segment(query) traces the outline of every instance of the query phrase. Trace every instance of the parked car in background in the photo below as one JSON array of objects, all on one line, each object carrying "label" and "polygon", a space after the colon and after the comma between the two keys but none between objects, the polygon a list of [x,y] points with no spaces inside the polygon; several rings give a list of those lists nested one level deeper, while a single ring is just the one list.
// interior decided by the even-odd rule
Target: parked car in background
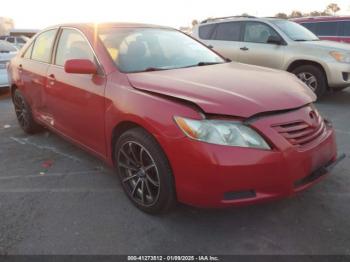
[{"label": "parked car in background", "polygon": [[28,37],[24,36],[0,36],[0,40],[3,40],[8,42],[14,45],[15,46],[19,49],[21,49],[29,39]]},{"label": "parked car in background", "polygon": [[296,22],[302,25],[311,31],[321,39],[324,40],[328,40],[340,42],[350,43],[350,16],[328,16],[324,17],[306,17],[302,18],[292,19],[292,21]]},{"label": "parked car in background", "polygon": [[7,65],[12,58],[16,55],[17,51],[18,51],[16,47],[6,41],[0,40],[0,89],[9,87],[9,82],[7,69]]},{"label": "parked car in background", "polygon": [[240,17],[232,17],[228,18],[220,18],[207,20],[194,27],[193,36],[224,56],[238,62],[285,70],[294,74],[299,78],[313,91],[320,97],[328,90],[340,90],[350,86],[350,45],[327,41],[322,41],[310,31],[304,27],[294,22],[286,20],[270,18]]},{"label": "parked car in background", "polygon": [[137,24],[75,24],[51,27],[43,31],[27,44],[11,62],[9,68],[12,84],[11,91],[16,114],[20,125],[26,133],[33,133],[43,125],[96,155],[114,167],[121,180],[121,184],[130,200],[141,210],[152,213],[165,211],[178,201],[200,207],[223,207],[256,203],[286,197],[310,187],[327,175],[330,167],[337,159],[335,133],[330,123],[322,118],[313,104],[317,97],[296,77],[283,71],[230,62],[199,42],[179,31],[166,27]]}]

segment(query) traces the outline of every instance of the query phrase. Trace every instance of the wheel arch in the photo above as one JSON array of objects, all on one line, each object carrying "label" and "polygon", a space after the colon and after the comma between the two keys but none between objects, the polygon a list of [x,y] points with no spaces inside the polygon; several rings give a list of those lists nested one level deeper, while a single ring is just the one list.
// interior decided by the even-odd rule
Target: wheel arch
[{"label": "wheel arch", "polygon": [[[328,80],[327,72],[324,67],[323,65],[318,62],[310,60],[299,59],[290,63],[287,69],[287,71],[291,73],[297,68],[301,66],[307,65],[311,65],[316,67],[320,69],[323,72],[326,79],[327,83],[328,84]],[[327,86],[328,90],[329,89],[329,85],[328,85]]]}]

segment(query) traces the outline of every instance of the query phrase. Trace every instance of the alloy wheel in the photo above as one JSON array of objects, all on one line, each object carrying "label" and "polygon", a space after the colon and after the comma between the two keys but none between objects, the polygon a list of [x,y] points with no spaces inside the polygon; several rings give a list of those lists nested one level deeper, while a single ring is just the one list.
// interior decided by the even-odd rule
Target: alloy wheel
[{"label": "alloy wheel", "polygon": [[123,185],[126,189],[127,192],[132,199],[139,204],[146,207],[151,206],[158,201],[160,190],[160,182],[158,169],[156,163],[147,149],[140,144],[134,141],[128,141],[121,146],[118,155],[118,164],[117,162]]},{"label": "alloy wheel", "polygon": [[308,72],[302,72],[298,74],[297,73],[297,77],[302,81],[314,92],[316,92],[318,85],[318,83],[316,77],[312,74]]},{"label": "alloy wheel", "polygon": [[14,94],[13,100],[15,108],[16,115],[18,120],[20,124],[24,129],[28,127],[29,125],[29,113],[26,106],[25,102],[22,96],[17,93]]}]

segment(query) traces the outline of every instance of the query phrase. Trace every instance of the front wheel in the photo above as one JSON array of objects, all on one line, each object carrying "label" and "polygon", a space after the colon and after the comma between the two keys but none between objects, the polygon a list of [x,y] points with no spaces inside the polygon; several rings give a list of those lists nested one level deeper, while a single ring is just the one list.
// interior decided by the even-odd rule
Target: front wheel
[{"label": "front wheel", "polygon": [[167,159],[162,149],[154,138],[142,128],[135,128],[127,131],[119,137],[115,146],[115,164],[124,190],[131,201],[140,209],[145,212],[153,214],[158,213],[163,213],[169,210],[176,202],[175,192],[173,178],[171,169]]},{"label": "front wheel", "polygon": [[327,80],[324,72],[319,67],[312,65],[305,65],[303,66],[297,67],[293,72],[296,76],[308,86],[317,96],[319,98],[323,96],[326,93],[328,84],[327,85]]}]

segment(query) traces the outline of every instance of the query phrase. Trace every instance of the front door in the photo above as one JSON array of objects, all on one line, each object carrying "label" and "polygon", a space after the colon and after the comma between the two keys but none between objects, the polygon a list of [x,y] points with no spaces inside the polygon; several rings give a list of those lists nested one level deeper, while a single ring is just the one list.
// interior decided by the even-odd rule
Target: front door
[{"label": "front door", "polygon": [[240,44],[240,53],[238,59],[239,62],[278,69],[282,69],[284,64],[285,51],[286,45],[281,45],[267,43],[270,36],[281,37],[275,30],[268,25],[264,23],[260,22],[246,22],[244,27],[243,38]]},{"label": "front door", "polygon": [[105,100],[104,96],[106,80],[101,67],[98,68],[100,72],[94,75],[65,73],[64,65],[67,60],[74,59],[88,59],[97,64],[97,60],[87,39],[81,32],[75,29],[65,28],[61,30],[56,50],[56,55],[53,60],[53,64],[49,67],[47,74],[47,83],[45,92],[47,101],[53,118],[50,125],[70,138],[85,146],[89,149],[102,156],[105,156],[106,152],[104,127],[105,123]]}]

